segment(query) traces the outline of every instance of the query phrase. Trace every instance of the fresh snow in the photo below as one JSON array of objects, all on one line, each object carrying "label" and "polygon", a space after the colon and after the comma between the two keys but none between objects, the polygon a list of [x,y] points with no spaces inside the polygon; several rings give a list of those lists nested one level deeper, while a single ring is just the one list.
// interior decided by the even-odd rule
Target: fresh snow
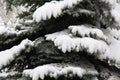
[{"label": "fresh snow", "polygon": [[106,40],[106,37],[102,31],[102,30],[95,28],[93,28],[88,25],[82,25],[78,26],[69,26],[70,31],[71,29],[72,34],[84,37],[86,36],[89,37],[96,37],[94,38]]},{"label": "fresh snow", "polygon": [[7,77],[8,75],[8,73],[0,73],[0,77]]},{"label": "fresh snow", "polygon": [[[61,1],[55,1],[47,2],[42,6],[37,9],[36,10],[33,14],[33,20],[37,21],[35,22],[40,22],[42,20],[46,20],[51,18],[52,17],[56,18],[57,17],[61,15],[62,14],[62,10],[65,8],[69,8],[73,6],[73,5],[79,3],[77,2],[82,2],[82,0],[65,0]],[[118,21],[119,26],[120,24],[120,14],[119,16],[120,10],[120,4],[117,3],[116,0],[102,0],[104,1],[111,4],[112,7],[111,12],[112,15],[115,19],[117,23]],[[78,11],[80,11],[80,13],[89,13],[87,14],[95,13],[87,10],[82,9]]]},{"label": "fresh snow", "polygon": [[4,23],[4,22],[0,16],[0,27],[5,26]]},{"label": "fresh snow", "polygon": [[[116,29],[109,29],[111,28],[105,29],[101,29],[101,30],[99,29],[86,26],[82,25],[78,25],[80,26],[69,26],[69,28],[65,30],[46,35],[46,40],[50,40],[54,42],[54,43],[56,47],[57,45],[58,49],[62,50],[63,53],[74,51],[76,52],[85,51],[90,54],[95,56],[96,57],[101,60],[105,60],[106,59],[110,65],[115,65],[115,66],[120,68],[120,56],[119,56],[120,51],[119,47],[120,49],[120,31]],[[80,38],[79,36],[83,36]],[[92,35],[92,37],[89,36]],[[77,35],[78,35],[79,35],[78,37]],[[86,37],[87,36],[89,37]]]},{"label": "fresh snow", "polygon": [[[87,37],[81,38],[76,37],[72,37],[65,35],[60,35],[62,36],[58,36],[54,41],[55,46],[57,46],[59,50],[60,49],[61,49],[63,53],[74,51],[78,52],[83,51],[85,51],[91,54],[92,55],[93,55],[99,59],[102,60],[108,59],[108,63],[111,65],[115,65],[115,66],[120,68],[120,57],[119,55],[120,51],[119,47],[120,49],[120,41],[117,40],[113,38],[112,40],[111,38],[111,42],[109,46],[106,42],[105,42],[101,40],[97,40],[92,38]],[[114,62],[116,63],[113,63]]]},{"label": "fresh snow", "polygon": [[74,46],[73,42],[72,44],[73,40],[70,36],[64,35],[60,35],[62,36],[58,36],[54,41],[55,46],[59,47],[57,48],[60,49],[65,53],[68,51],[69,52],[71,52],[74,47]]},{"label": "fresh snow", "polygon": [[15,30],[16,29],[12,26],[10,25],[13,23],[9,22],[8,21],[9,26],[5,26],[3,19],[0,17],[0,35],[7,35],[5,34],[10,35],[14,34],[19,35],[24,32],[28,30],[27,29],[25,30],[19,30],[21,31]]},{"label": "fresh snow", "polygon": [[[62,31],[53,33],[54,34],[49,34],[45,35],[46,39],[46,40],[50,40],[54,42],[55,46],[56,46],[64,53],[73,51],[77,52],[84,51],[88,52],[88,54],[93,55],[97,58],[101,60],[103,60],[107,59],[109,64],[111,65],[115,65],[116,67],[120,68],[120,30],[114,29],[100,29],[91,27],[87,25],[79,25],[75,26],[69,26],[68,29],[66,29]],[[77,75],[80,77],[82,77],[85,73],[86,75],[86,70],[83,69],[79,67],[75,67],[71,66],[61,67],[49,65],[42,65],[44,66],[40,66],[33,69],[24,70],[23,74],[26,76],[28,76],[32,77],[33,80],[38,80],[38,78],[44,79],[46,75],[50,75],[50,77],[54,77],[55,78],[61,75],[66,75],[70,72],[74,73],[73,74],[73,75]],[[40,22],[41,20],[45,20],[49,19],[53,17],[55,18],[59,17],[62,13],[62,11],[63,9],[72,7],[75,4],[82,1],[83,0],[65,0],[61,1],[53,1],[46,3],[35,11],[33,15],[33,20],[29,20],[25,22],[27,23],[31,23],[34,19],[36,22]],[[15,46],[10,49],[3,51],[0,52],[0,68],[7,65],[12,61],[14,60],[16,56],[20,55],[21,51],[26,49],[27,46],[33,46],[33,42],[29,41],[31,40],[25,39],[27,40],[23,40],[19,45]],[[113,0],[106,0],[113,5],[112,6],[111,13],[117,23],[120,25],[120,4],[114,3]],[[19,34],[23,32],[21,31],[15,31],[14,29],[7,27],[5,27],[4,23],[1,17],[0,18],[0,35],[5,34]],[[86,13],[91,14],[90,11],[81,9],[80,12],[82,13]],[[9,74],[2,73],[4,74],[0,74],[2,76],[6,76]],[[11,24],[11,22],[10,22],[6,25],[10,26]],[[109,44],[107,43],[106,42],[106,41],[110,43]]]},{"label": "fresh snow", "polygon": [[44,5],[40,7],[35,11],[33,15],[33,19],[37,22],[40,22],[42,20],[46,20],[51,18],[52,17],[56,18],[57,17],[61,15],[62,14],[62,10],[65,8],[69,8],[73,6],[74,4],[78,4],[76,3],[83,1],[81,0],[64,0],[62,1],[53,1],[45,3]]},{"label": "fresh snow", "polygon": [[17,74],[19,72],[11,72],[5,73],[7,72],[2,72],[1,74],[0,72],[0,77],[4,77],[5,78],[9,76],[13,76]]},{"label": "fresh snow", "polygon": [[[117,0],[101,0],[104,1],[113,5],[116,4],[117,4]],[[118,0],[118,1],[119,1],[120,0]]]},{"label": "fresh snow", "polygon": [[48,40],[54,41],[58,36],[63,35],[70,35],[69,32],[70,34],[70,30],[66,29],[65,30],[53,33],[54,34],[49,34],[45,35],[47,41]]},{"label": "fresh snow", "polygon": [[119,68],[120,66],[120,41],[119,41],[115,39],[113,39],[109,47],[110,47],[110,53],[108,57],[111,58],[111,59],[119,64]]},{"label": "fresh snow", "polygon": [[[88,27],[84,25],[79,25],[81,26],[69,26],[69,29],[71,30],[67,30],[67,29],[62,31],[51,34],[46,35],[46,40],[50,40],[54,42],[55,46],[57,46],[59,50],[60,48],[64,53],[73,51],[77,51],[77,52],[86,50],[89,53],[99,53],[103,54],[104,53],[108,53],[109,51],[108,46],[105,41],[95,39],[88,37],[92,35],[94,37],[95,35],[95,38],[100,38],[104,40],[106,40],[106,37],[103,32],[99,29]],[[76,37],[75,37],[77,34],[83,37],[84,38]],[[84,36],[89,36],[87,37]]]},{"label": "fresh snow", "polygon": [[100,54],[107,53],[109,51],[108,48],[107,44],[103,41],[99,40],[96,40],[92,38],[87,37],[83,38],[77,38],[79,37],[75,38],[72,38],[68,36],[62,35],[64,36],[58,36],[55,40],[54,42],[55,46],[56,46],[60,49],[65,53],[68,51],[68,52],[75,51],[79,52],[80,51],[87,51],[89,53],[102,53]]},{"label": "fresh snow", "polygon": [[25,30],[17,31],[12,28],[9,28],[4,26],[0,26],[0,35],[9,34],[7,35],[16,34],[17,35],[23,33],[21,32],[25,32]]},{"label": "fresh snow", "polygon": [[118,24],[120,27],[120,4],[114,4],[113,6],[113,10],[112,8],[111,13],[115,20]]},{"label": "fresh snow", "polygon": [[110,36],[118,40],[120,40],[120,30],[114,29],[112,29],[108,28],[107,31],[109,32],[109,36]]},{"label": "fresh snow", "polygon": [[12,61],[14,60],[16,56],[20,55],[21,51],[25,50],[29,47],[27,46],[33,46],[33,42],[29,41],[31,40],[26,39],[22,41],[19,45],[15,46],[10,49],[4,50],[6,51],[1,51],[0,54],[0,68],[2,68],[2,67],[7,65]]},{"label": "fresh snow", "polygon": [[92,75],[96,75],[99,73],[95,71],[91,73],[88,71],[80,67],[78,67],[67,65],[68,66],[63,65],[59,65],[59,66],[51,64],[49,64],[47,65],[39,66],[33,69],[34,70],[30,69],[26,70],[23,71],[23,75],[26,76],[32,77],[32,80],[38,80],[39,78],[43,80],[45,77],[45,76],[49,76],[55,78],[55,79],[59,77],[60,76],[64,75],[65,77],[69,76],[73,77],[72,76],[76,75],[81,78],[83,75],[87,75],[88,74]]}]

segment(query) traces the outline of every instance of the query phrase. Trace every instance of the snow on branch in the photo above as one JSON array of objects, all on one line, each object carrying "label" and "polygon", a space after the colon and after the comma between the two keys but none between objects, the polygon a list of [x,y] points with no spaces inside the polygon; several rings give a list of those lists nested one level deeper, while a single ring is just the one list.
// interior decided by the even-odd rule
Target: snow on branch
[{"label": "snow on branch", "polygon": [[13,35],[11,34],[19,35],[29,30],[25,29],[27,30],[22,30],[18,31],[13,28],[9,28],[4,26],[2,27],[0,27],[0,35]]},{"label": "snow on branch", "polygon": [[8,26],[5,26],[4,22],[0,16],[0,36],[7,35],[19,35],[29,30],[27,29],[19,30],[15,30],[15,28],[13,26],[11,28],[10,24],[12,25],[12,24],[11,22]]},{"label": "snow on branch", "polygon": [[110,52],[109,51],[108,46],[105,42],[100,40],[96,40],[92,38],[87,37],[83,38],[77,38],[79,37],[75,38],[71,38],[70,36],[62,35],[64,36],[58,36],[54,41],[55,46],[56,46],[64,52],[64,53],[74,51],[78,52],[81,51],[85,51],[92,54],[94,53],[98,54],[98,53],[102,54]]},{"label": "snow on branch", "polygon": [[60,48],[64,53],[73,51],[77,51],[77,52],[86,50],[88,53],[101,53],[102,54],[108,52],[108,46],[104,41],[100,40],[96,40],[92,38],[86,37],[85,38],[73,37],[67,33],[67,35],[63,34],[64,32],[65,31],[61,32],[63,31],[59,32],[47,35],[46,38],[48,40],[50,40],[54,42],[55,46],[57,46],[59,50]]},{"label": "snow on branch", "polygon": [[112,39],[112,41],[109,47],[110,49],[110,53],[108,54],[103,55],[106,56],[109,60],[108,59],[109,64],[114,65],[119,68],[120,68],[120,41],[115,39]]},{"label": "snow on branch", "polygon": [[0,18],[0,35],[7,34],[16,34],[16,31],[11,29],[7,27],[6,28],[4,22],[1,17]]},{"label": "snow on branch", "polygon": [[[119,55],[120,51],[120,40],[119,42],[120,35],[119,33],[120,31],[115,29],[109,29],[111,28],[106,29],[102,29],[102,30],[95,28],[93,28],[82,25],[83,26],[70,26],[69,29],[68,29],[58,32],[46,35],[46,40],[49,40],[54,42],[54,45],[64,53],[69,52],[75,51],[76,52],[80,52],[84,51],[91,55],[92,55],[101,60],[106,60],[111,65],[115,65],[115,66],[120,68],[120,59]],[[97,38],[95,39],[89,36],[91,35],[95,35]],[[81,38],[78,36],[76,38],[76,34],[77,35],[79,35],[83,37]],[[89,37],[84,37],[87,35]],[[106,43],[108,42],[109,44]],[[98,40],[96,39],[98,38]]]},{"label": "snow on branch", "polygon": [[101,30],[97,28],[93,28],[88,25],[81,25],[79,26],[69,26],[69,28],[71,31],[73,35],[77,35],[83,37],[87,36],[88,37],[92,37],[98,39],[106,40],[106,37],[102,31],[103,30]]},{"label": "snow on branch", "polygon": [[0,52],[0,68],[2,68],[2,67],[7,65],[12,61],[14,60],[16,56],[20,55],[21,51],[26,50],[28,48],[30,47],[28,46],[33,46],[33,42],[29,41],[31,40],[26,39],[22,41],[19,45],[15,46],[10,49],[3,51]]},{"label": "snow on branch", "polygon": [[65,52],[64,53],[73,51],[77,52],[84,51],[93,56],[94,56],[99,59],[103,61],[106,60],[107,60],[110,65],[113,65],[119,68],[120,68],[120,57],[119,55],[120,51],[119,47],[120,49],[120,41],[113,38],[111,41],[110,45],[107,45],[104,41],[100,40],[97,40],[92,38],[86,37],[84,38],[72,37],[65,35],[60,35],[62,36],[58,36],[54,41],[55,46],[59,47],[57,48],[63,51],[61,52]]},{"label": "snow on branch", "polygon": [[48,64],[48,65],[39,66],[33,69],[34,70],[30,69],[26,70],[23,71],[23,75],[26,76],[32,77],[32,80],[38,80],[39,78],[43,80],[45,77],[46,76],[50,76],[51,78],[55,78],[55,79],[61,76],[66,76],[66,77],[70,75],[73,76],[77,76],[81,78],[82,76],[87,75],[96,75],[99,73],[95,71],[93,72],[94,71],[91,72],[84,69],[80,67],[76,67],[68,65],[67,66],[65,65],[61,65],[57,66],[57,65]]},{"label": "snow on branch", "polygon": [[63,35],[70,35],[70,30],[66,29],[58,32],[52,33],[54,34],[49,34],[45,35],[46,39],[47,40],[54,41],[58,36]]},{"label": "snow on branch", "polygon": [[112,10],[111,8],[111,13],[115,20],[118,24],[120,27],[120,4],[115,4],[112,6],[114,6]]},{"label": "snow on branch", "polygon": [[114,29],[112,29],[108,28],[108,29],[110,33],[109,33],[111,37],[116,38],[114,39],[120,40],[120,30]]},{"label": "snow on branch", "polygon": [[7,72],[2,72],[1,74],[0,72],[0,77],[5,78],[9,76],[13,76],[18,74],[18,72],[9,72],[5,73]]},{"label": "snow on branch", "polygon": [[108,28],[108,29],[103,30],[103,31],[108,38],[108,40],[110,44],[109,43],[109,48],[110,52],[109,50],[110,53],[106,54],[104,54],[102,58],[106,59],[107,58],[108,59],[108,63],[111,65],[113,65],[119,68],[120,68],[120,55],[119,57],[120,53],[120,48],[119,50],[120,46],[120,30]]},{"label": "snow on branch", "polygon": [[[99,38],[104,38],[105,40],[105,36],[101,30],[97,29],[93,29],[88,27],[88,28],[85,26],[70,26],[69,29],[73,30],[70,32],[71,31],[67,29],[62,31],[46,35],[45,38],[46,36],[46,40],[50,40],[54,42],[55,46],[59,47],[57,48],[63,51],[61,52],[67,53],[65,52],[77,51],[75,52],[83,51],[87,51],[87,52],[92,54],[95,53],[99,53],[101,54],[109,52],[108,45],[106,44],[107,43],[101,40],[97,40],[89,37],[90,34],[93,35],[97,34],[95,35]],[[83,35],[83,38],[78,37],[74,37],[72,34],[76,35],[77,33],[81,35],[82,37]],[[88,37],[86,37],[84,36],[88,35]]]},{"label": "snow on branch", "polygon": [[54,41],[55,46],[59,47],[57,48],[63,51],[61,52],[67,53],[65,52],[70,52],[74,49],[74,45],[73,40],[70,36],[66,35],[60,35],[62,36],[58,36]]},{"label": "snow on branch", "polygon": [[6,26],[4,24],[4,22],[0,16],[0,27],[2,26]]},{"label": "snow on branch", "polygon": [[33,19],[37,22],[41,22],[39,21],[49,19],[52,17],[56,17],[55,18],[62,14],[62,10],[65,8],[69,8],[73,6],[74,4],[78,4],[76,3],[83,1],[81,0],[65,0],[61,1],[52,1],[48,3],[46,3],[42,6],[37,9],[34,13],[33,15]]}]

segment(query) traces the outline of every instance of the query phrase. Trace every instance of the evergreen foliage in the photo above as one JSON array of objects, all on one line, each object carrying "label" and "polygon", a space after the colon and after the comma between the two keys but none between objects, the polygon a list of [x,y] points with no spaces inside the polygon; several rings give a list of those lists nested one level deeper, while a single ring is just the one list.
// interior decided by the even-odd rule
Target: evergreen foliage
[{"label": "evergreen foliage", "polygon": [[[24,19],[20,26],[24,26],[28,27],[26,26],[32,27],[34,32],[31,32],[33,36],[42,36],[46,34],[52,33],[54,32],[63,30],[67,28],[71,25],[77,25],[86,24],[90,24],[97,28],[106,28],[114,25],[114,20],[111,15],[110,12],[110,8],[111,10],[110,4],[105,2],[101,0],[84,0],[76,4],[69,8],[70,7],[66,7],[62,10],[62,14],[56,18],[53,15],[50,19],[46,20],[43,20],[38,23],[34,22],[28,23],[30,24],[25,23],[25,21],[33,19],[32,18],[33,11],[34,11],[39,7],[43,5],[44,5],[44,3],[52,1],[50,0],[34,0],[36,1],[20,0],[21,1],[15,0],[11,1],[9,0],[5,0],[11,5],[18,6],[22,5],[26,7],[31,7],[29,11],[30,12],[24,12],[18,16],[20,17],[18,18]],[[38,37],[33,37],[29,38],[31,36],[28,36],[30,35],[26,36],[27,37],[30,39],[32,39],[30,38],[35,39]],[[19,60],[18,62],[15,62],[19,64]],[[28,63],[31,64],[34,62],[30,62],[32,63]],[[42,35],[39,34],[42,33]],[[28,58],[24,59],[27,60],[27,59]],[[24,34],[26,35],[26,33]],[[34,58],[36,58],[35,56]],[[17,58],[16,60],[18,60]],[[49,7],[48,8],[49,10]],[[44,32],[41,32],[42,31]],[[34,63],[35,64],[35,61]]]},{"label": "evergreen foliage", "polygon": [[[117,68],[118,70],[120,67],[120,58],[116,52],[114,56],[111,52],[115,52],[116,48],[120,42],[118,42],[120,36],[113,33],[117,31],[116,29],[109,29],[112,28],[120,27],[115,25],[116,23],[114,18],[111,13],[111,5],[108,3],[102,0],[75,0],[78,1],[77,3],[73,1],[74,5],[71,0],[71,3],[66,0],[55,0],[56,1],[48,0],[6,0],[6,1],[9,5],[10,9],[11,5],[18,6],[24,6],[28,9],[29,7],[29,11],[26,11],[22,13],[17,17],[21,20],[17,26],[14,28],[19,31],[24,30],[19,34],[8,34],[0,35],[0,43],[4,46],[0,46],[0,50],[4,50],[10,48],[15,45],[20,43],[22,40],[27,38],[33,41],[34,46],[30,47],[29,49],[27,48],[19,55],[15,57],[15,59],[8,64],[3,67],[1,71],[7,68],[7,71],[18,71],[22,72],[25,69],[33,69],[33,71],[37,69],[36,67],[40,68],[41,71],[44,67],[43,65],[54,63],[60,63],[60,64],[64,63],[65,66],[68,62],[68,64],[72,64],[73,68],[77,69],[74,66],[79,63],[79,65],[76,65],[84,68],[85,66],[90,67],[92,63],[94,66],[95,72],[99,72],[88,79],[94,78],[97,80],[98,77],[102,80],[108,80],[108,76],[110,76],[109,72],[106,71],[106,67],[110,66],[109,71]],[[55,73],[55,72],[51,70],[48,67],[46,73],[44,71],[44,74],[40,73],[39,74],[35,73],[36,74],[38,78],[44,79],[43,76],[47,76],[49,77],[50,73],[53,77]],[[47,6],[51,4],[55,5],[60,3],[64,3],[66,1],[66,4],[60,6],[59,10],[53,10],[54,8],[51,9]],[[104,71],[100,70],[102,66],[102,69],[104,66],[106,75],[102,76]],[[88,75],[86,76],[91,76],[92,72],[90,73],[89,74],[89,70],[84,73]],[[31,75],[28,72],[25,72],[25,75]],[[58,72],[56,72],[59,76],[60,73],[58,68]],[[69,75],[69,68],[67,72],[66,70],[66,74],[68,73]],[[42,76],[43,77],[39,76],[38,75],[40,74],[44,75]],[[86,77],[83,77],[83,80],[86,80]],[[72,71],[71,73],[77,73],[77,72]],[[51,68],[55,69],[57,69],[51,66],[50,66]],[[49,13],[49,10],[51,10],[51,13]],[[100,62],[100,66],[96,66],[99,64]],[[111,69],[111,65],[113,66],[112,69]],[[1,42],[5,41],[5,43]],[[77,76],[78,77],[79,77],[78,73]],[[63,77],[65,77],[64,74]],[[82,75],[79,76],[82,77]],[[43,9],[43,14],[42,12]],[[89,63],[91,64],[86,64]],[[64,68],[63,71],[64,73]],[[93,73],[94,75],[94,70]]]}]

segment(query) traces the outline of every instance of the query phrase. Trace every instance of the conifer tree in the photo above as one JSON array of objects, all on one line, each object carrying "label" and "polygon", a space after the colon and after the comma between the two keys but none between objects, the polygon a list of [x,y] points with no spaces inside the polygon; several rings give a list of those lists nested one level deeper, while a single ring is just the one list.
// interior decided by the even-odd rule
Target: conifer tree
[{"label": "conifer tree", "polygon": [[[119,42],[120,37],[119,28],[120,26],[118,17],[120,17],[119,14],[116,18],[116,10],[120,10],[120,6],[114,7],[113,9],[113,5],[109,1],[99,0],[54,0],[56,1],[48,0],[12,0],[6,0],[7,3],[9,3],[9,9],[11,5],[17,6],[21,6],[21,5],[25,7],[29,10],[22,13],[16,18],[20,18],[19,24],[15,27],[14,32],[8,30],[0,35],[4,37],[1,38],[1,44],[4,46],[0,46],[1,55],[6,56],[4,54],[12,50],[11,54],[12,58],[8,56],[3,62],[1,61],[5,59],[1,59],[0,66],[1,70],[13,71],[17,71],[22,72],[24,76],[28,76],[32,78],[32,80],[36,80],[56,79],[61,80],[66,79],[75,80],[73,79],[82,80],[109,80],[113,79],[119,80],[120,63],[119,48],[120,40]],[[13,51],[15,49],[19,49],[18,50]],[[7,35],[4,33],[8,33]],[[5,50],[9,48],[9,50]]]}]

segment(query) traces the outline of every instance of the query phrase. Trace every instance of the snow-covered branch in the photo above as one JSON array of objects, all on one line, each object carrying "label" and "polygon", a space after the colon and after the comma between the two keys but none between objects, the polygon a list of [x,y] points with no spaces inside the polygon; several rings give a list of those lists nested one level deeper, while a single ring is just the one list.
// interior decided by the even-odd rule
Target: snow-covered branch
[{"label": "snow-covered branch", "polygon": [[87,37],[83,38],[77,38],[79,37],[75,38],[72,38],[68,36],[63,36],[65,35],[61,36],[60,36],[56,38],[54,42],[55,46],[56,46],[64,52],[64,53],[74,51],[78,52],[81,51],[87,51],[89,53],[93,54],[94,53],[99,54],[97,53],[103,54],[109,52],[107,44],[103,41],[99,40],[96,40],[92,38]]},{"label": "snow-covered branch", "polygon": [[19,35],[29,30],[29,29],[20,30],[19,32],[19,30],[15,30],[14,26],[9,26],[14,24],[10,23],[8,24],[10,25],[5,26],[3,19],[0,17],[0,36],[5,35]]},{"label": "snow-covered branch", "polygon": [[[109,52],[108,46],[105,41],[107,37],[106,37],[102,31],[102,30],[96,28],[92,28],[89,26],[82,25],[78,26],[69,26],[69,29],[68,29],[58,32],[46,35],[45,38],[46,36],[46,40],[50,40],[54,42],[55,46],[57,46],[59,50],[60,48],[64,53],[74,51],[80,52],[78,51],[84,51],[84,50],[88,52],[89,53],[98,53],[102,54],[108,52]],[[82,38],[78,37],[74,37],[77,35],[84,37]],[[91,37],[91,36],[95,38],[95,39],[89,37]],[[102,40],[97,40],[97,39],[101,39]]]},{"label": "snow-covered branch", "polygon": [[[119,37],[120,39],[119,30],[113,29],[101,29],[101,30],[96,28],[92,28],[87,26],[81,25],[83,26],[69,26],[69,29],[68,29],[58,32],[46,35],[46,40],[49,40],[54,42],[55,46],[59,47],[57,48],[61,50],[62,50],[63,53],[74,51],[76,52],[80,52],[84,51],[90,54],[91,55],[92,55],[101,60],[108,60],[108,62],[110,65],[114,65],[118,67],[120,66],[120,59],[119,55],[120,49],[119,51],[120,44]],[[77,38],[76,35],[79,35],[83,37],[81,38],[78,36]],[[94,36],[96,36],[96,39],[92,38]],[[106,41],[109,43],[108,45],[106,42]],[[92,37],[91,36],[92,34]],[[86,37],[87,36],[89,37]]]},{"label": "snow-covered branch", "polygon": [[120,30],[114,29],[107,29],[111,32],[109,34],[111,35],[108,35],[118,40],[120,40]]},{"label": "snow-covered branch", "polygon": [[15,57],[21,54],[21,52],[27,49],[29,50],[29,47],[32,46],[33,46],[33,42],[29,41],[31,40],[26,39],[22,41],[19,45],[15,46],[10,49],[3,51],[0,52],[0,68],[2,68],[2,67],[7,65],[12,61],[16,58]]},{"label": "snow-covered branch", "polygon": [[73,35],[77,35],[83,37],[87,36],[88,37],[93,37],[93,38],[106,40],[106,37],[102,31],[103,30],[101,30],[97,28],[92,28],[91,26],[87,25],[82,25],[78,26],[69,26],[69,28],[71,31]]},{"label": "snow-covered branch", "polygon": [[37,9],[34,13],[33,15],[33,19],[37,22],[41,22],[39,21],[49,19],[52,17],[56,18],[57,17],[61,15],[62,14],[62,10],[65,8],[69,8],[73,6],[74,4],[78,4],[76,3],[83,1],[81,0],[65,0],[61,1],[53,1],[46,3],[42,6]]},{"label": "snow-covered branch", "polygon": [[66,29],[58,32],[52,33],[54,34],[49,34],[45,35],[47,41],[48,40],[54,41],[58,36],[63,35],[70,35],[70,30]]},{"label": "snow-covered branch", "polygon": [[115,25],[120,26],[120,13],[119,15],[120,11],[120,4],[116,3],[117,4],[113,4],[113,8],[111,9],[111,13],[117,23],[117,24]]},{"label": "snow-covered branch", "polygon": [[23,73],[24,76],[27,76],[32,77],[32,80],[38,80],[39,78],[43,80],[45,77],[45,76],[49,76],[55,78],[56,79],[61,76],[65,76],[65,77],[69,76],[73,77],[71,76],[77,76],[81,78],[85,75],[93,75],[93,76],[98,74],[98,72],[94,71],[89,71],[84,69],[80,67],[76,67],[68,65],[67,66],[65,65],[59,65],[49,64],[47,65],[39,66],[33,69],[24,70]]}]

